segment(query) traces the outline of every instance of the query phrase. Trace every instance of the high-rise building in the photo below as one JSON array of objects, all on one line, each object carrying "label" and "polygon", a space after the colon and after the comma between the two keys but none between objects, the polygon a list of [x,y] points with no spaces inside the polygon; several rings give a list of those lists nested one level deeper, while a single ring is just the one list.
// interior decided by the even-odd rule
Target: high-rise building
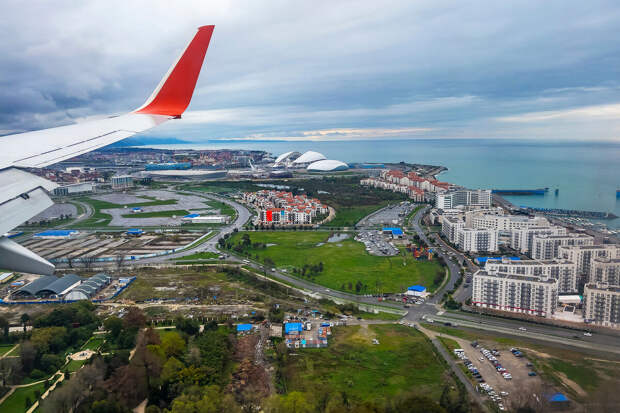
[{"label": "high-rise building", "polygon": [[491,273],[484,270],[478,270],[473,277],[472,305],[479,307],[511,312],[547,317],[553,315],[558,302],[558,282],[555,278],[501,273],[503,272]]},{"label": "high-rise building", "polygon": [[567,294],[576,293],[578,290],[576,264],[570,261],[550,260],[544,261],[532,260],[488,259],[484,268],[486,272],[493,273],[498,272],[500,273],[513,274],[554,278],[558,280],[558,293]]},{"label": "high-rise building", "polygon": [[620,288],[610,286],[600,283],[587,283],[584,288],[584,318],[586,322],[591,322],[598,325],[615,328],[620,328]]},{"label": "high-rise building", "polygon": [[442,219],[442,228],[441,230],[443,235],[452,243],[456,243],[457,239],[457,234],[458,230],[463,229],[465,224],[460,218],[453,216],[449,216]]},{"label": "high-rise building", "polygon": [[510,231],[518,229],[533,227],[546,227],[550,225],[546,218],[537,216],[533,217],[510,215],[494,215],[483,213],[478,214],[471,214],[469,218],[472,228],[483,229],[493,229],[501,231]]},{"label": "high-rise building", "polygon": [[457,230],[456,235],[456,244],[461,251],[472,252],[493,252],[498,250],[498,231],[490,229],[482,229],[462,228]]},{"label": "high-rise building", "polygon": [[535,234],[532,240],[531,254],[530,255],[533,259],[542,260],[546,260],[553,259],[558,257],[558,250],[560,246],[587,245],[594,245],[594,238],[590,235],[578,233],[563,234],[546,234]]},{"label": "high-rise building", "polygon": [[437,193],[435,200],[435,207],[444,210],[453,208],[460,205],[468,206],[472,205],[487,208],[491,206],[491,190],[480,190],[482,189],[475,190],[461,189],[459,190],[449,191],[442,193]]},{"label": "high-rise building", "polygon": [[515,229],[511,231],[511,238],[510,247],[524,254],[531,255],[533,244],[533,240],[535,236],[544,235],[566,235],[566,228],[558,226],[544,226],[540,227],[534,226],[536,227],[530,227]]},{"label": "high-rise building", "polygon": [[603,283],[613,287],[620,287],[620,258],[616,258],[612,259],[608,258],[594,258],[591,263],[591,268],[589,276],[588,283]]}]

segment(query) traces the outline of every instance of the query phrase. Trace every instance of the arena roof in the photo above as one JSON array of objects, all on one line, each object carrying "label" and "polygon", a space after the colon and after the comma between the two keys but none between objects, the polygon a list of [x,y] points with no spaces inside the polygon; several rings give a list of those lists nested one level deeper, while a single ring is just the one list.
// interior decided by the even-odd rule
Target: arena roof
[{"label": "arena roof", "polygon": [[43,276],[39,278],[20,288],[14,294],[21,295],[30,295],[34,296],[41,289],[46,287],[59,279],[58,277],[54,276]]},{"label": "arena roof", "polygon": [[348,165],[340,161],[334,160],[329,160],[323,159],[325,160],[321,160],[311,163],[307,168],[307,170],[312,171],[339,171],[348,169]]},{"label": "arena roof", "polygon": [[313,151],[307,151],[299,157],[293,161],[293,164],[301,164],[310,163],[318,161],[328,159],[323,154]]},{"label": "arena roof", "polygon": [[274,162],[274,166],[278,166],[282,163],[287,160],[295,159],[301,155],[301,153],[296,151],[289,151],[278,156]]},{"label": "arena roof", "polygon": [[17,290],[15,294],[22,295],[28,295],[35,296],[44,294],[48,295],[53,294],[59,294],[82,279],[76,274],[68,274],[60,278],[53,276],[47,276],[41,277],[36,280]]}]

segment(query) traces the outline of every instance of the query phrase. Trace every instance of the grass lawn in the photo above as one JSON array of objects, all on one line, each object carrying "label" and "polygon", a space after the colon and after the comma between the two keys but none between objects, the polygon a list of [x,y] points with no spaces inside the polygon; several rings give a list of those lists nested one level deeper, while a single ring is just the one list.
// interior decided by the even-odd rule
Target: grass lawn
[{"label": "grass lawn", "polygon": [[70,360],[68,364],[64,367],[63,366],[63,370],[66,368],[71,373],[75,372],[84,364],[86,360]]},{"label": "grass lawn", "polygon": [[411,225],[411,221],[412,219],[418,211],[426,206],[426,204],[421,204],[417,206],[406,216],[405,222],[407,226]]},{"label": "grass lawn", "polygon": [[[302,349],[294,351],[299,356],[289,357],[282,371],[287,391],[301,391],[316,395],[327,393],[344,392],[348,398],[360,402],[367,400],[385,402],[402,393],[414,392],[438,400],[444,386],[453,382],[446,374],[446,368],[437,358],[432,348],[432,344],[420,333],[413,329],[398,325],[371,325],[366,328],[359,326],[339,327],[333,328],[334,336],[330,339],[328,349]],[[372,345],[372,338],[379,339],[379,345]]]},{"label": "grass lawn", "polygon": [[9,352],[15,345],[16,344],[3,344],[1,345],[0,346],[0,356],[1,356]]},{"label": "grass lawn", "polygon": [[366,216],[388,205],[390,201],[386,201],[378,204],[372,205],[341,207],[336,208],[336,215],[333,220],[324,224],[323,227],[352,227],[360,220]]},{"label": "grass lawn", "polygon": [[[413,257],[378,257],[367,253],[363,244],[350,238],[336,243],[325,242],[329,236],[330,232],[281,232],[249,232],[251,243],[276,244],[265,248],[255,248],[251,247],[247,250],[254,259],[257,254],[261,261],[265,258],[270,258],[278,268],[288,268],[288,274],[293,275],[293,267],[302,268],[305,264],[316,265],[322,262],[325,269],[310,281],[331,288],[361,294],[380,292],[403,292],[409,285],[420,284],[426,286],[430,292],[438,287],[432,283],[438,271],[445,272],[437,262],[416,261]],[[238,232],[232,238],[233,243],[240,242],[243,232]],[[355,286],[358,281],[365,287],[356,292]],[[320,242],[324,245],[317,246]]]},{"label": "grass lawn", "polygon": [[25,403],[27,398],[29,398],[32,404],[35,400],[35,391],[39,391],[40,395],[44,393],[44,383],[34,385],[30,386],[16,389],[14,393],[5,400],[0,406],[0,410],[4,413],[22,413],[26,411],[26,407]]},{"label": "grass lawn", "polygon": [[220,214],[223,215],[231,217],[232,222],[232,218],[236,215],[236,210],[232,207],[226,203],[215,200],[207,200],[209,201],[204,202],[212,208],[220,210]]},{"label": "grass lawn", "polygon": [[211,252],[206,251],[204,252],[200,252],[185,256],[180,258],[176,258],[175,260],[187,260],[208,259],[217,259],[219,256],[219,254]]},{"label": "grass lawn", "polygon": [[460,347],[456,341],[452,339],[445,337],[438,337],[439,340],[448,351],[449,351],[453,358],[457,358],[455,354],[453,352],[454,349],[460,348]]},{"label": "grass lawn", "polygon": [[123,214],[122,217],[127,218],[144,218],[165,217],[170,217],[174,216],[181,217],[189,214],[189,211],[185,210],[167,210],[165,211],[159,211],[147,212],[135,213]]},{"label": "grass lawn", "polygon": [[361,312],[355,315],[357,317],[361,317],[365,320],[391,320],[395,321],[400,320],[404,316],[400,315],[381,311],[378,313]]},{"label": "grass lawn", "polygon": [[96,350],[102,345],[104,341],[104,337],[92,337],[82,346],[82,350],[86,350],[87,349],[95,351]]},{"label": "grass lawn", "polygon": [[80,198],[78,200],[91,205],[94,210],[93,215],[89,218],[76,224],[75,228],[83,228],[104,226],[108,226],[112,218],[110,215],[101,211],[103,209],[113,209],[122,208],[126,206],[129,208],[136,207],[140,207],[160,205],[170,205],[178,203],[176,199],[164,200],[154,200],[141,203],[137,203],[124,205],[107,202],[86,197]]}]

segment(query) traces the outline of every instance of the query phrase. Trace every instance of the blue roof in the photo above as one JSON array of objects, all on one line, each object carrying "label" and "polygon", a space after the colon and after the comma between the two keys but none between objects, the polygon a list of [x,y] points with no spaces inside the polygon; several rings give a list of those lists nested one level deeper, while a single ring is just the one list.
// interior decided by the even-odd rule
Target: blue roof
[{"label": "blue roof", "polygon": [[413,291],[422,292],[426,291],[426,287],[419,285],[416,285],[409,287],[408,290]]},{"label": "blue roof", "polygon": [[237,332],[248,331],[250,331],[252,328],[252,324],[238,324],[237,327]]},{"label": "blue roof", "polygon": [[395,227],[385,227],[384,226],[383,231],[389,231],[393,233],[391,234],[398,235],[403,235],[403,232],[401,228]]},{"label": "blue roof", "polygon": [[568,402],[569,400],[566,396],[561,393],[557,393],[548,397],[548,400],[551,402]]},{"label": "blue roof", "polygon": [[39,233],[35,234],[35,236],[68,236],[72,234],[77,232],[77,230],[49,230]]},{"label": "blue roof", "polygon": [[299,332],[303,330],[302,323],[298,322],[290,322],[285,324],[285,333],[294,332]]},{"label": "blue roof", "polygon": [[128,228],[127,233],[131,234],[134,234],[143,233],[143,231],[142,229],[132,228],[133,229],[129,229]]},{"label": "blue roof", "polygon": [[139,207],[133,207],[132,210],[140,210],[143,208]]},{"label": "blue roof", "polygon": [[195,218],[200,216],[201,215],[196,213],[193,213],[189,214],[183,217],[186,218]]}]

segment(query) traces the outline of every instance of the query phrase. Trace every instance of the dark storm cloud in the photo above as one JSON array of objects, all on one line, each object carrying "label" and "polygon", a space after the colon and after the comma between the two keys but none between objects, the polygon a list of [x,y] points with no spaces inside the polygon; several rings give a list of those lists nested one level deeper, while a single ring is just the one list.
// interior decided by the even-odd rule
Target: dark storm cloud
[{"label": "dark storm cloud", "polygon": [[169,2],[71,2],[4,2],[0,25],[8,40],[0,43],[0,131],[25,130],[53,126],[96,114],[117,113],[140,106],[199,25],[216,24],[216,28],[194,99],[185,120],[168,124],[152,133],[191,139],[222,138],[357,139],[386,136],[468,137],[598,139],[617,140],[620,135],[620,92],[618,74],[620,63],[620,7],[617,2],[537,1],[506,2],[488,1],[455,2],[431,0],[427,1],[274,2],[181,2],[172,7]]}]

